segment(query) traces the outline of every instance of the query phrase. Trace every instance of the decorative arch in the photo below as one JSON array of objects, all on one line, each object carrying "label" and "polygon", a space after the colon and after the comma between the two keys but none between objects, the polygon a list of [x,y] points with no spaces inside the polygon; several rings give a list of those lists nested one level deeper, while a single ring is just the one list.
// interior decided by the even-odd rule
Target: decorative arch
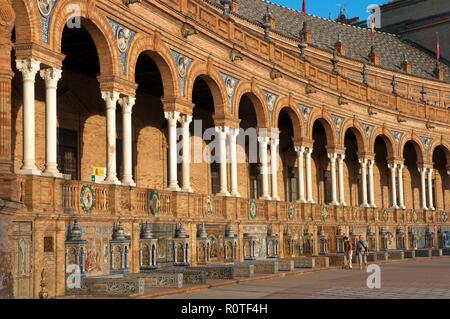
[{"label": "decorative arch", "polygon": [[358,152],[363,152],[365,153],[369,151],[368,148],[368,143],[363,130],[360,123],[354,120],[349,119],[344,122],[341,129],[341,134],[339,142],[340,145],[344,146],[345,142],[345,135],[348,129],[354,133],[357,141]]},{"label": "decorative arch", "polygon": [[233,102],[235,113],[234,115],[236,119],[239,119],[239,105],[242,98],[247,93],[252,102],[257,118],[257,122],[258,128],[270,128],[269,116],[268,111],[263,101],[265,100],[262,93],[253,83],[246,81],[247,82],[242,82],[237,86]]},{"label": "decorative arch", "polygon": [[41,16],[38,8],[36,4],[35,0],[17,0],[10,2],[14,10],[16,17],[14,25],[15,29],[16,39],[16,44],[27,43],[40,43],[41,40],[40,37],[41,30],[40,19],[34,17],[39,17]]},{"label": "decorative arch", "polygon": [[442,140],[434,142],[431,146],[430,149],[430,162],[434,161],[433,160],[434,151],[435,151],[437,147],[441,147],[444,151],[446,158],[446,165],[449,166],[450,166],[450,143],[447,142],[442,139]]},{"label": "decorative arch", "polygon": [[399,154],[401,158],[403,155],[404,148],[407,142],[411,142],[416,152],[417,158],[417,162],[420,163],[424,163],[427,159],[426,151],[423,147],[422,143],[418,137],[414,134],[409,134],[405,135],[401,142],[399,150]]},{"label": "decorative arch", "polygon": [[79,15],[80,15],[82,25],[91,36],[95,44],[97,51],[100,64],[100,72],[102,76],[121,76],[120,65],[117,43],[111,26],[108,22],[105,16],[101,15],[95,7],[95,2],[85,2],[66,0],[59,0],[54,7],[49,29],[49,44],[50,48],[59,53],[61,52],[61,44],[63,31],[66,24],[69,19],[73,18],[73,10],[68,10],[67,5],[77,5]]},{"label": "decorative arch", "polygon": [[399,157],[398,154],[398,146],[396,146],[396,142],[393,140],[391,132],[388,129],[384,128],[376,127],[372,133],[368,147],[370,153],[375,153],[375,142],[377,138],[378,137],[382,137],[381,138],[384,142],[386,146],[387,152],[387,156],[388,158],[392,158]]},{"label": "decorative arch", "polygon": [[218,75],[218,73],[213,71],[209,65],[205,63],[196,61],[192,65],[188,73],[186,83],[186,96],[188,101],[192,103],[193,90],[194,84],[196,79],[200,77],[202,79],[206,82],[211,92],[214,102],[214,108],[215,116],[222,116],[229,113],[227,110],[228,103],[227,102],[227,95],[225,94],[226,90],[223,85],[223,82]]},{"label": "decorative arch", "polygon": [[318,121],[324,126],[326,134],[327,143],[327,147],[333,147],[338,145],[338,140],[336,130],[331,117],[327,112],[321,111],[317,111],[312,114],[308,126],[308,138],[313,139],[313,128],[316,121]]},{"label": "decorative arch", "polygon": [[278,101],[274,109],[273,114],[273,127],[277,129],[280,112],[284,109],[286,110],[291,120],[293,125],[294,135],[294,140],[300,140],[304,131],[303,121],[299,109],[292,103],[292,99],[289,97],[281,97]]},{"label": "decorative arch", "polygon": [[180,96],[180,84],[175,65],[171,56],[169,48],[162,44],[156,32],[154,37],[137,34],[130,44],[127,60],[127,77],[130,82],[135,82],[135,72],[138,59],[141,54],[148,54],[155,63],[160,71],[164,90],[164,98],[172,98]]}]

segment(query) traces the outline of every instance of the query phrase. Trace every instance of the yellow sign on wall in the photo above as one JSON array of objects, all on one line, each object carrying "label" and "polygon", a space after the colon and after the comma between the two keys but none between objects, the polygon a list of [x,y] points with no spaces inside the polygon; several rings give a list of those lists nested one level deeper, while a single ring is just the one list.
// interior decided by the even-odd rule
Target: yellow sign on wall
[{"label": "yellow sign on wall", "polygon": [[105,176],[106,174],[106,168],[104,167],[100,167],[94,166],[93,169],[93,175],[96,176]]}]

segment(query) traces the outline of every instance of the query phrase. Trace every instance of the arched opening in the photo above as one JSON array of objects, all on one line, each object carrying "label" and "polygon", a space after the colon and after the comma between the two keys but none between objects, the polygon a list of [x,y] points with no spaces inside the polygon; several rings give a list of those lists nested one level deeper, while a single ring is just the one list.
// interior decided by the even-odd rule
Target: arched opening
[{"label": "arched opening", "polygon": [[345,194],[345,202],[350,206],[358,206],[362,204],[362,194],[360,166],[358,159],[358,151],[359,153],[357,138],[353,130],[350,129],[345,132],[344,141],[345,150],[344,171],[344,183],[348,186],[348,190]]},{"label": "arched opening", "polygon": [[[164,88],[160,71],[152,56],[151,52],[142,52],[139,56],[136,63],[135,77],[135,81],[138,85],[136,92],[136,101],[132,111],[133,143],[133,164],[135,180],[136,184],[141,187],[163,189],[167,187],[168,175],[168,166],[167,164],[168,152],[167,132],[168,128],[167,121],[164,116],[164,112],[161,97],[164,96]],[[118,171],[122,172],[122,143],[119,139],[117,143],[118,159],[117,163]],[[122,132],[119,128],[117,131]]]},{"label": "arched opening", "polygon": [[192,102],[194,103],[193,118],[193,124],[191,124],[191,143],[194,154],[194,159],[191,164],[191,186],[195,192],[205,194],[216,194],[220,192],[220,163],[214,160],[218,144],[216,140],[215,147],[209,151],[208,145],[215,140],[215,134],[214,129],[215,125],[213,117],[214,111],[214,99],[210,88],[204,78],[201,76],[194,81],[192,97]]},{"label": "arched opening", "polygon": [[279,140],[280,138],[279,151],[279,162],[281,164],[278,170],[278,185],[279,197],[289,202],[298,200],[298,169],[294,169],[297,164],[297,157],[293,142],[294,132],[293,123],[287,110],[285,108],[280,111],[278,119],[278,127],[280,131]]},{"label": "arched opening", "polygon": [[439,146],[434,149],[433,153],[434,175],[433,173],[434,187],[434,207],[439,210],[448,210],[450,207],[450,178],[448,174],[447,163],[447,157],[446,150],[441,146]]},{"label": "arched opening", "polygon": [[260,165],[258,161],[258,154],[257,135],[258,121],[255,106],[250,93],[246,93],[241,98],[239,105],[240,133],[238,137],[237,149],[238,167],[238,178],[239,176],[238,190],[241,196],[249,198],[256,199],[261,196],[262,182],[260,172]]},{"label": "arched opening", "polygon": [[421,177],[419,172],[417,163],[418,161],[418,156],[417,152],[418,146],[412,141],[408,141],[404,146],[403,150],[404,166],[405,164],[404,175],[404,192],[405,206],[408,208],[419,209],[421,206]]},{"label": "arched opening", "polygon": [[311,171],[313,183],[312,187],[313,193],[313,197],[318,204],[329,204],[332,200],[331,176],[330,161],[328,158],[327,147],[327,135],[325,126],[320,120],[316,120],[313,126],[312,137],[314,141],[313,147]]},{"label": "arched opening", "polygon": [[388,150],[386,142],[384,138],[381,135],[376,137],[374,145],[375,158],[375,162],[373,174],[374,176],[374,189],[375,205],[378,207],[389,207],[391,202],[390,200],[389,181],[388,156]]}]

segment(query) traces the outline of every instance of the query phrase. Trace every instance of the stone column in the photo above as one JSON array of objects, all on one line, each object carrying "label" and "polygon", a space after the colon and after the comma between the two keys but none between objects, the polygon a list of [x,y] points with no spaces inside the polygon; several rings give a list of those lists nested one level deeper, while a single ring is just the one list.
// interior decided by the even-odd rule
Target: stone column
[{"label": "stone column", "polygon": [[332,193],[332,200],[330,204],[331,205],[338,205],[337,198],[336,179],[336,164],[337,154],[335,153],[328,153],[328,157],[330,160],[331,179]]},{"label": "stone column", "polygon": [[267,150],[269,139],[269,137],[265,135],[260,135],[258,138],[261,164],[262,184],[262,194],[261,199],[270,199],[269,193],[268,190],[268,177],[267,156]]},{"label": "stone column", "polygon": [[39,175],[42,173],[37,169],[35,161],[35,77],[40,67],[40,62],[33,59],[27,59],[25,60],[16,60],[16,68],[22,73],[23,83],[23,164],[20,171],[21,174],[34,175]]},{"label": "stone column", "polygon": [[345,199],[344,177],[344,170],[343,163],[344,165],[345,154],[340,154],[338,158],[338,170],[339,190],[339,204],[343,206],[346,206]]},{"label": "stone column", "polygon": [[432,179],[433,169],[431,168],[429,168],[427,172],[428,178],[428,201],[429,201],[428,205],[428,209],[433,210],[435,210],[433,202],[433,190]]},{"label": "stone column", "polygon": [[237,137],[239,133],[239,128],[233,128],[229,130],[230,150],[231,173],[231,196],[238,197],[240,197],[238,190],[237,164]]},{"label": "stone column", "polygon": [[135,103],[135,97],[125,96],[118,101],[122,108],[123,132],[123,173],[122,184],[130,186],[136,186],[132,174],[132,127],[132,109]]},{"label": "stone column", "polygon": [[117,177],[116,162],[116,106],[119,99],[119,93],[113,91],[111,92],[102,92],[102,97],[105,101],[106,105],[107,129],[107,174],[105,182],[113,184],[120,184]]},{"label": "stone column", "polygon": [[398,167],[398,181],[399,203],[398,203],[400,208],[403,209],[405,209],[406,208],[404,204],[404,200],[403,181],[403,170],[404,166],[403,164],[399,164]]},{"label": "stone column", "polygon": [[229,196],[228,188],[227,183],[227,168],[226,139],[229,128],[226,126],[221,127],[216,127],[215,129],[218,134],[219,146],[219,153],[220,175],[220,191],[219,196]]},{"label": "stone column", "polygon": [[312,146],[311,148],[307,148],[305,151],[306,159],[306,171],[307,191],[307,202],[310,203],[315,203],[313,199],[312,192],[312,173],[311,162]]},{"label": "stone column", "polygon": [[299,146],[295,147],[295,151],[297,152],[298,168],[298,189],[299,197],[298,201],[303,204],[305,201],[304,179],[304,157],[305,147],[302,146],[298,147]]},{"label": "stone column", "polygon": [[361,158],[360,157],[359,162],[361,166],[361,186],[362,192],[361,190],[362,196],[362,202],[361,206],[364,207],[368,207],[367,196],[367,159],[363,158]]},{"label": "stone column", "polygon": [[191,153],[190,132],[189,127],[192,120],[192,115],[186,115],[181,117],[182,133],[182,156],[183,160],[182,167],[183,181],[182,190],[186,192],[191,192],[193,191],[190,184],[190,169]]},{"label": "stone column", "polygon": [[417,170],[419,170],[421,177],[421,195],[422,209],[427,210],[428,208],[427,209],[426,191],[426,184],[425,180],[426,176],[426,168],[420,168]]},{"label": "stone column", "polygon": [[374,200],[374,188],[373,171],[373,167],[375,163],[375,160],[371,159],[372,160],[368,160],[368,174],[369,188],[368,192],[369,196],[369,200],[368,205],[371,207],[376,207]]},{"label": "stone column", "polygon": [[45,169],[42,175],[57,177],[62,177],[62,174],[58,171],[57,164],[57,85],[62,73],[61,69],[51,68],[40,70],[40,75],[45,82],[46,90],[46,160]]},{"label": "stone column", "polygon": [[179,191],[180,189],[178,184],[177,171],[177,133],[176,131],[178,118],[179,120],[180,113],[175,111],[170,112],[165,112],[165,117],[168,122],[168,131],[169,153],[169,180],[168,191]]},{"label": "stone column", "polygon": [[396,170],[397,164],[395,163],[391,163],[387,165],[390,169],[391,183],[391,190],[392,204],[392,208],[397,209],[398,207],[397,203],[396,180]]},{"label": "stone column", "polygon": [[272,200],[280,201],[278,194],[278,155],[279,137],[279,133],[272,130],[272,136],[270,142],[271,165],[271,176],[272,196]]}]

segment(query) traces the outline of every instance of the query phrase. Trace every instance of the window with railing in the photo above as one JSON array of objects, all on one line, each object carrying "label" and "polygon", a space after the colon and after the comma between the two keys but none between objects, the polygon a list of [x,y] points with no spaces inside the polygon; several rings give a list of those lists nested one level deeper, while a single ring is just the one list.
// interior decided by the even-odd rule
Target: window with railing
[{"label": "window with railing", "polygon": [[73,130],[58,128],[58,156],[57,160],[59,171],[63,174],[70,175],[70,179],[79,179],[79,171],[78,148],[78,132]]}]

